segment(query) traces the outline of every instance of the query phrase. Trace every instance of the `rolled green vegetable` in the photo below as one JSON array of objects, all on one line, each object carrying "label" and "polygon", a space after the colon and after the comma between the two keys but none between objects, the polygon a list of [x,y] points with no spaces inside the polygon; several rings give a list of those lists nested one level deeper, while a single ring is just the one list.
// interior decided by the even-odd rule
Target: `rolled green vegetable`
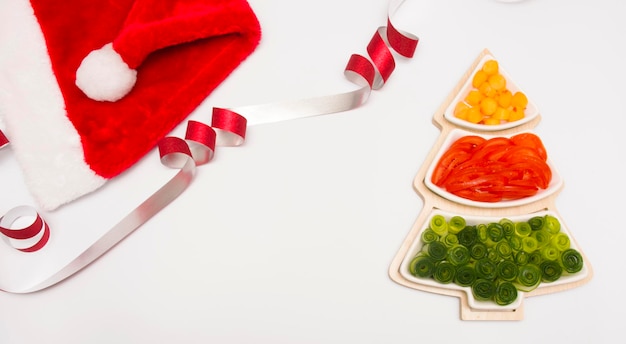
[{"label": "rolled green vegetable", "polygon": [[421,238],[422,242],[426,244],[436,241],[440,239],[439,235],[435,233],[432,229],[428,228],[426,228],[422,233]]},{"label": "rolled green vegetable", "polygon": [[560,232],[554,235],[553,234],[551,241],[551,245],[552,245],[562,252],[570,248],[571,242],[568,235],[562,232]]},{"label": "rolled green vegetable", "polygon": [[493,262],[496,263],[500,261],[501,259],[501,258],[496,249],[491,247],[488,247],[487,252],[487,258]]},{"label": "rolled green vegetable", "polygon": [[482,243],[478,242],[473,245],[469,249],[471,257],[476,260],[486,257],[488,252],[487,247]]},{"label": "rolled green vegetable", "polygon": [[496,264],[488,258],[483,258],[476,261],[474,265],[475,270],[478,278],[488,280],[494,280],[496,276]]},{"label": "rolled green vegetable", "polygon": [[489,238],[490,239],[494,242],[498,242],[504,238],[504,231],[503,226],[498,223],[489,223],[487,227],[487,234]]},{"label": "rolled green vegetable", "polygon": [[517,222],[515,225],[515,231],[516,235],[520,237],[524,237],[529,236],[532,231],[532,229],[529,223],[527,222]]},{"label": "rolled green vegetable", "polygon": [[450,220],[448,224],[448,231],[451,233],[456,234],[466,227],[466,221],[463,217],[459,216],[453,216]]},{"label": "rolled green vegetable", "polygon": [[515,234],[515,226],[514,222],[509,219],[505,218],[504,218],[499,221],[499,224],[503,227],[504,236],[505,238],[509,238]]},{"label": "rolled green vegetable", "polygon": [[534,217],[533,217],[527,221],[533,231],[539,230],[543,228],[544,224],[544,217],[542,216],[536,216]]},{"label": "rolled green vegetable", "polygon": [[458,241],[459,239],[459,244],[468,247],[472,246],[477,240],[477,231],[475,226],[466,226],[465,228],[460,231],[457,235]]},{"label": "rolled green vegetable", "polygon": [[431,218],[429,229],[430,228],[436,233],[440,236],[444,236],[448,231],[448,224],[444,216],[439,214],[435,215]]},{"label": "rolled green vegetable", "polygon": [[496,285],[494,281],[485,279],[478,278],[472,285],[472,294],[476,300],[483,301],[492,300],[495,294],[496,290]]},{"label": "rolled green vegetable", "polygon": [[518,276],[519,272],[519,268],[513,261],[509,260],[503,260],[497,264],[496,269],[496,274],[499,279],[510,282],[515,281]]},{"label": "rolled green vegetable", "polygon": [[446,258],[447,254],[447,248],[443,242],[439,241],[434,241],[424,246],[423,248],[432,259],[436,261],[440,261]]},{"label": "rolled green vegetable", "polygon": [[531,233],[531,237],[535,238],[537,241],[537,246],[539,249],[543,247],[548,244],[551,240],[552,236],[546,229],[541,229],[539,230],[534,231]]},{"label": "rolled green vegetable", "polygon": [[563,268],[561,266],[557,261],[546,260],[541,263],[540,268],[542,276],[542,282],[553,282],[557,280],[561,277]]},{"label": "rolled green vegetable", "polygon": [[535,251],[529,254],[529,256],[528,263],[531,264],[538,266],[543,262],[543,258],[540,252],[541,251]]},{"label": "rolled green vegetable", "polygon": [[537,239],[531,236],[527,236],[522,238],[522,250],[528,253],[532,253],[538,249],[538,244]]},{"label": "rolled green vegetable", "polygon": [[518,265],[524,265],[528,263],[530,255],[528,252],[524,251],[519,251],[515,254],[514,259],[515,263]]},{"label": "rolled green vegetable", "polygon": [[540,253],[542,257],[542,260],[556,260],[560,257],[561,251],[560,251],[554,246],[550,244],[548,244],[540,249]]},{"label": "rolled green vegetable", "polygon": [[459,244],[448,249],[448,255],[447,260],[455,266],[459,266],[468,264],[471,258],[471,256],[468,248]]},{"label": "rolled green vegetable", "polygon": [[526,292],[529,292],[535,289],[540,283],[542,278],[542,274],[540,269],[537,265],[531,264],[527,264],[519,267],[518,277],[517,278],[515,284],[518,290]]},{"label": "rolled green vegetable", "polygon": [[559,220],[555,217],[549,214],[546,214],[544,218],[544,226],[543,228],[547,230],[550,234],[555,234],[560,232],[561,226]]},{"label": "rolled green vegetable", "polygon": [[477,240],[483,243],[486,243],[489,239],[488,233],[487,226],[486,224],[480,224],[476,225],[477,236]]},{"label": "rolled green vegetable", "polygon": [[495,250],[498,254],[499,257],[503,259],[508,259],[512,256],[513,251],[508,241],[504,240],[501,240],[501,241],[497,243]]},{"label": "rolled green vegetable", "polygon": [[457,243],[459,243],[457,235],[453,234],[449,232],[449,233],[442,237],[441,240],[448,248],[452,247],[459,244]]},{"label": "rolled green vegetable", "polygon": [[414,276],[423,278],[427,278],[431,277],[434,271],[435,267],[435,261],[428,256],[422,255],[418,255],[412,259],[409,265],[409,272]]},{"label": "rolled green vegetable", "polygon": [[522,250],[522,238],[516,235],[514,235],[509,238],[508,237],[508,242],[512,250],[516,252]]},{"label": "rolled green vegetable", "polygon": [[494,301],[499,305],[503,306],[508,305],[512,303],[517,299],[518,293],[516,286],[510,282],[502,282],[497,285],[494,296]]},{"label": "rolled green vegetable", "polygon": [[435,269],[432,276],[437,282],[444,284],[448,284],[454,281],[456,271],[456,267],[451,263],[446,261],[442,261],[435,265]]},{"label": "rolled green vegetable", "polygon": [[578,272],[582,270],[584,264],[582,256],[579,251],[572,248],[562,251],[560,258],[560,263],[564,270],[568,273],[574,273]]},{"label": "rolled green vegetable", "polygon": [[465,265],[463,266],[458,266],[456,271],[455,278],[455,283],[459,285],[464,287],[471,286],[477,278],[475,270],[469,265]]}]

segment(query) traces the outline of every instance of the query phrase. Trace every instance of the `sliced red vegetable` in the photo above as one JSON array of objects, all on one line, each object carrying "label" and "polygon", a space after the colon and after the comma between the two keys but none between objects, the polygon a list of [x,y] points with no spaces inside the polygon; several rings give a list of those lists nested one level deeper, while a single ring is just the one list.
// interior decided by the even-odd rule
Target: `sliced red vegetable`
[{"label": "sliced red vegetable", "polygon": [[488,139],[475,135],[464,136],[453,142],[448,150],[444,152],[434,169],[431,181],[436,185],[460,197],[482,202],[497,202],[503,200],[509,200],[518,199],[535,195],[539,189],[547,189],[552,178],[552,172],[547,163],[547,154],[544,146],[539,137],[531,133],[520,133],[509,138],[503,137],[495,137]]}]

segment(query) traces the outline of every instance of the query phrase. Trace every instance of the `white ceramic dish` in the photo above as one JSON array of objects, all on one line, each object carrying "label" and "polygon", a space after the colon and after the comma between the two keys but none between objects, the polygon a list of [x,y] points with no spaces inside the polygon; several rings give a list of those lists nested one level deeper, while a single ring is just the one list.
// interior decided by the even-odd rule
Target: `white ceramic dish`
[{"label": "white ceramic dish", "polygon": [[[448,107],[446,109],[444,113],[444,118],[450,122],[460,127],[474,130],[487,131],[497,131],[512,128],[526,123],[531,121],[538,116],[539,113],[537,107],[528,96],[528,104],[525,113],[525,117],[516,121],[508,122],[497,125],[493,125],[475,124],[465,120],[454,117],[454,110],[458,102],[464,99],[473,88],[472,84],[472,80],[477,71],[481,69],[485,61],[495,59],[492,55],[488,54],[483,56],[469,77]],[[506,80],[506,87],[513,93],[522,90],[512,79],[499,62],[499,70]]]},{"label": "white ceramic dish", "polygon": [[[470,287],[463,287],[453,283],[447,284],[442,284],[431,278],[421,278],[413,276],[409,271],[409,265],[414,256],[420,251],[423,245],[421,238],[422,233],[428,226],[432,217],[438,214],[442,215],[448,220],[455,215],[459,215],[465,218],[467,225],[473,225],[484,223],[496,222],[502,219],[502,217],[493,217],[457,214],[434,209],[424,223],[421,230],[417,233],[415,241],[411,245],[404,258],[400,266],[400,274],[406,279],[415,283],[439,288],[462,291],[466,293],[468,297],[468,303],[471,308],[478,310],[514,310],[519,308],[525,296],[524,292],[518,290],[518,298],[512,303],[505,306],[501,306],[491,301],[479,301],[474,298]],[[582,270],[574,274],[564,274],[556,281],[549,283],[542,282],[535,290],[576,282],[585,279],[589,272],[586,264],[584,262]],[[569,236],[570,240],[573,238],[563,221],[557,214],[551,211],[541,211],[535,213],[506,217],[512,221],[526,221],[535,216],[543,216],[547,214],[551,215],[557,218],[561,224],[561,231]],[[570,248],[579,249],[573,239]]]},{"label": "white ceramic dish", "polygon": [[479,134],[460,129],[452,129],[449,134],[441,146],[425,175],[424,183],[430,190],[441,196],[454,202],[466,205],[487,208],[498,208],[523,205],[537,201],[546,197],[554,193],[562,186],[563,182],[560,175],[553,164],[550,161],[549,156],[547,162],[552,172],[552,179],[546,189],[540,189],[534,196],[513,200],[508,200],[497,202],[479,202],[467,199],[457,196],[434,184],[431,180],[434,168],[442,155],[455,141],[464,136],[469,135],[477,135],[487,139],[498,136],[507,137],[500,135],[489,135]]}]

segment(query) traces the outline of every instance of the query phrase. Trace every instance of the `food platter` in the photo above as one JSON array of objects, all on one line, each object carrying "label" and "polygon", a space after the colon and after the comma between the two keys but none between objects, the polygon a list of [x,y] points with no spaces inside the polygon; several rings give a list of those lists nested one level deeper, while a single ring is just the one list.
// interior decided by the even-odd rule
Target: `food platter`
[{"label": "food platter", "polygon": [[[526,118],[501,125],[464,124],[450,114],[451,110],[467,91],[468,85],[476,72],[487,60],[497,58],[486,48],[477,57],[433,116],[433,123],[442,131],[414,179],[413,186],[415,190],[424,201],[424,205],[390,265],[389,276],[396,283],[417,290],[460,298],[460,316],[462,320],[521,320],[524,316],[524,300],[529,297],[549,294],[578,287],[590,281],[593,276],[593,268],[575,239],[576,230],[567,225],[556,209],[555,201],[564,184],[556,167],[548,161],[553,177],[548,187],[531,197],[520,199],[497,202],[480,202],[457,197],[433,185],[430,181],[434,165],[453,139],[466,135],[499,136],[506,137],[525,132],[532,132],[542,118],[539,111],[529,98]],[[538,287],[526,292],[520,290],[515,301],[504,306],[490,301],[477,300],[467,288],[451,284],[443,284],[436,281],[415,276],[409,272],[409,265],[422,246],[421,236],[435,214],[444,214],[449,217],[457,215],[467,219],[468,224],[478,221],[493,221],[497,219],[525,219],[542,214],[549,214],[559,219],[563,230],[568,235],[572,247],[578,251],[584,264],[581,270],[570,275],[564,275],[556,281],[548,283],[541,282]],[[507,83],[512,88],[518,88],[512,82],[510,75],[506,73]]]}]

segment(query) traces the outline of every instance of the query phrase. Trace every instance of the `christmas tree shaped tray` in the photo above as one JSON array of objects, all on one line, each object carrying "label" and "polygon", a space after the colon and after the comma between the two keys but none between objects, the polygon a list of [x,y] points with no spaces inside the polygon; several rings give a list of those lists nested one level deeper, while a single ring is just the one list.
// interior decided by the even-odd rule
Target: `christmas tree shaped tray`
[{"label": "christmas tree shaped tray", "polygon": [[[459,138],[471,136],[485,138],[511,138],[516,135],[531,133],[541,119],[537,106],[528,98],[524,116],[513,121],[500,121],[489,125],[455,115],[459,102],[468,98],[476,73],[484,68],[486,61],[492,60],[499,61],[486,48],[479,55],[434,115],[433,122],[441,131],[440,135],[414,180],[413,186],[424,202],[423,208],[390,265],[389,274],[392,280],[401,285],[418,290],[460,298],[460,315],[462,320],[523,320],[524,299],[571,289],[587,283],[593,277],[593,271],[590,263],[555,207],[555,200],[563,186],[563,182],[554,165],[547,159],[551,174],[550,182],[532,196],[500,201],[475,201],[449,192],[433,183],[434,166],[447,149]],[[500,250],[510,257],[506,259],[489,257],[495,264],[478,267],[477,259],[459,263],[456,259],[465,255],[452,255],[452,246],[459,246],[460,238],[466,241],[466,235],[459,234],[459,229],[467,227],[482,227],[484,234],[486,226],[495,223],[520,223],[537,225],[537,220],[546,223],[556,223],[550,230],[560,237],[566,241],[559,250],[544,250],[544,260],[560,261],[563,251],[578,253],[574,260],[580,263],[577,268],[570,270],[561,263],[557,268],[547,263],[541,266],[540,274],[546,273],[542,279],[530,287],[520,282],[519,277],[506,280],[517,287],[513,293],[502,287],[504,298],[513,294],[514,300],[505,301],[492,295],[496,284],[482,288],[478,285],[475,293],[470,282],[464,282],[462,276],[467,276],[467,272],[459,273],[459,266],[469,265],[473,271],[469,280],[491,279],[484,274],[491,274],[498,261],[506,260],[515,261],[519,276],[523,265],[517,251],[527,251],[526,256],[531,256],[532,249],[520,248],[519,243],[513,244],[509,233],[506,249],[501,249],[494,240],[488,239],[489,254],[495,255],[494,251]],[[446,231],[436,236],[434,240],[445,243],[445,258],[433,259],[438,266],[444,261],[448,267],[439,267],[439,277],[435,279],[429,271],[435,271],[434,265],[423,263],[415,264],[419,256],[436,254],[435,246],[426,238],[433,228]],[[499,74],[504,77],[507,89],[513,93],[521,91],[500,65]],[[540,261],[533,261],[540,252],[538,248],[530,262],[539,267]],[[530,279],[537,274],[537,270],[525,271]],[[558,270],[556,279],[550,280],[550,273]],[[492,278],[503,284],[505,273],[502,277]],[[450,241],[445,233],[452,233]],[[427,274],[416,274],[416,269]],[[450,272],[450,262],[455,268]],[[554,240],[552,247],[558,245]],[[458,281],[452,278],[458,275]]]}]

